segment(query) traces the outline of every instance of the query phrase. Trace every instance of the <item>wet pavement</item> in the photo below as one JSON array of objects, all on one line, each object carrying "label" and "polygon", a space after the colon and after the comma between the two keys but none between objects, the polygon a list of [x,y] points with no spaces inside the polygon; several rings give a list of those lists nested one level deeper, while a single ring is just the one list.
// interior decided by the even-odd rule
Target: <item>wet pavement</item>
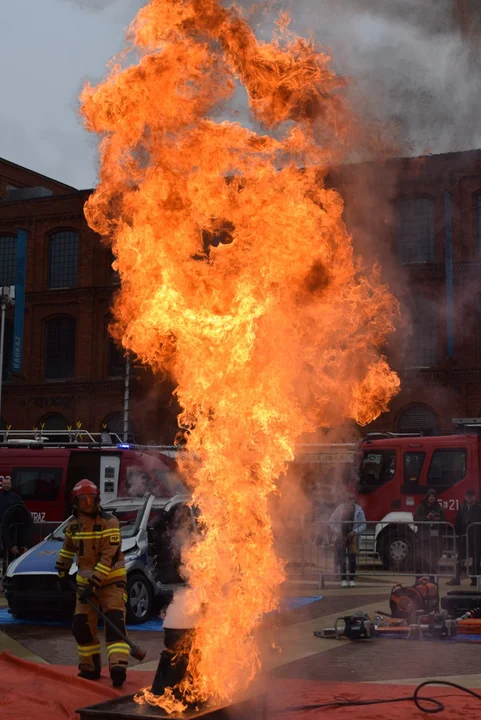
[{"label": "wet pavement", "polygon": [[[478,644],[464,644],[445,641],[421,641],[380,638],[375,640],[354,642],[319,639],[314,637],[313,632],[333,625],[336,618],[352,612],[364,610],[372,616],[376,610],[388,609],[391,583],[346,590],[334,587],[324,591],[300,584],[294,591],[300,595],[324,593],[322,598],[302,607],[270,617],[264,626],[270,637],[283,651],[279,654],[270,648],[264,653],[263,662],[278,678],[310,680],[362,682],[408,681],[431,677],[448,677],[461,679],[473,686],[481,684],[480,666],[481,648]],[[76,665],[77,659],[75,642],[69,628],[39,624],[35,625],[0,625],[0,651],[9,650],[20,657],[56,665]],[[146,659],[140,664],[131,658],[129,664],[133,667],[154,672],[163,644],[163,632],[132,630],[129,634],[133,641],[147,651]],[[0,597],[0,607],[6,604]]]}]

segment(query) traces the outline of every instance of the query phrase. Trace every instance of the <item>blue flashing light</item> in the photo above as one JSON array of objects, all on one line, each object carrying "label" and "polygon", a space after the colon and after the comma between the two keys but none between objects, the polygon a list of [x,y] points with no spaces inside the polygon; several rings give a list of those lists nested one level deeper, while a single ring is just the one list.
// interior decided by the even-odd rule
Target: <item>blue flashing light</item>
[{"label": "blue flashing light", "polygon": [[122,449],[130,449],[130,445],[128,444],[119,444],[118,447]]}]

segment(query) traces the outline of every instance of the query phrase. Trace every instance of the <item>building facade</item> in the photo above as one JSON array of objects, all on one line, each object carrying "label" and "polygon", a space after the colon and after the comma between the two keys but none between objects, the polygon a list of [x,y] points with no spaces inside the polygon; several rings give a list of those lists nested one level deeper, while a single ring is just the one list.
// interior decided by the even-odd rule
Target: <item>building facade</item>
[{"label": "building facade", "polygon": [[[112,253],[88,227],[82,210],[90,191],[80,191],[0,159],[0,285],[7,286],[15,283],[17,229],[22,228],[28,232],[26,274],[23,360],[21,373],[12,374],[13,309],[7,310],[3,379],[2,425],[18,429],[66,429],[80,423],[84,429],[96,432],[104,428],[121,433],[123,428],[124,391],[126,370],[124,353],[112,340],[108,332],[111,303],[119,282],[117,274],[112,270]],[[176,418],[170,414],[171,390],[167,383],[153,383],[146,370],[134,366],[130,376],[131,395],[129,431],[139,441],[162,443],[172,441]]]},{"label": "building facade", "polygon": [[[385,350],[391,364],[401,376],[401,390],[386,413],[364,431],[453,432],[453,417],[481,417],[481,150],[378,163],[353,165],[331,174],[330,180],[345,198],[345,219],[352,233],[355,249],[367,258],[379,258],[384,280],[399,300],[401,310],[395,334]],[[17,229],[22,228],[28,231],[23,367],[20,374],[11,373],[13,310],[7,310],[2,418],[2,424],[18,429],[38,427],[61,429],[81,423],[88,430],[122,431],[126,358],[108,335],[109,311],[119,280],[112,268],[112,253],[88,227],[82,210],[91,190],[80,191],[0,159],[0,285],[14,284]],[[171,443],[175,435],[177,408],[167,379],[153,378],[145,368],[134,367],[131,376],[130,431],[139,442]]]},{"label": "building facade", "polygon": [[400,302],[401,311],[396,332],[386,349],[389,360],[401,377],[401,392],[391,403],[389,410],[366,430],[371,431],[423,432],[429,434],[454,432],[453,417],[481,417],[481,151],[470,151],[392,161],[387,163],[352,167],[342,171],[337,179],[346,201],[346,219],[352,231],[354,244],[368,256],[377,256],[382,264],[384,278]]}]

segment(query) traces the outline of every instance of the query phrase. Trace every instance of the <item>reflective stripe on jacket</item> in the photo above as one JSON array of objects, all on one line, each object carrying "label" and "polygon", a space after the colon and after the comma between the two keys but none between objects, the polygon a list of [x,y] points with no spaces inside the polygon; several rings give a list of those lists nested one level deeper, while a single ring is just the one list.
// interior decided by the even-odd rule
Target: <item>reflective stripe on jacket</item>
[{"label": "reflective stripe on jacket", "polygon": [[118,520],[113,516],[101,510],[98,515],[92,517],[81,513],[69,521],[66,529],[64,542],[56,564],[57,569],[61,572],[68,572],[76,555],[78,568],[77,575],[77,582],[81,585],[91,583],[98,587],[126,580],[126,574],[124,557],[121,548],[121,538]]}]

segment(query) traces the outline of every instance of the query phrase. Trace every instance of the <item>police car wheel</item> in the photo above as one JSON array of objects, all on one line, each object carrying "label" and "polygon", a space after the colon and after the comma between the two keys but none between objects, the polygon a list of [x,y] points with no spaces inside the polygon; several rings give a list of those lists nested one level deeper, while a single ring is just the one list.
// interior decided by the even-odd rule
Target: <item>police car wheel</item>
[{"label": "police car wheel", "polygon": [[128,576],[127,583],[127,599],[126,608],[127,622],[130,624],[140,624],[145,622],[149,619],[152,612],[153,600],[153,593],[149,582],[141,573],[134,573]]}]

